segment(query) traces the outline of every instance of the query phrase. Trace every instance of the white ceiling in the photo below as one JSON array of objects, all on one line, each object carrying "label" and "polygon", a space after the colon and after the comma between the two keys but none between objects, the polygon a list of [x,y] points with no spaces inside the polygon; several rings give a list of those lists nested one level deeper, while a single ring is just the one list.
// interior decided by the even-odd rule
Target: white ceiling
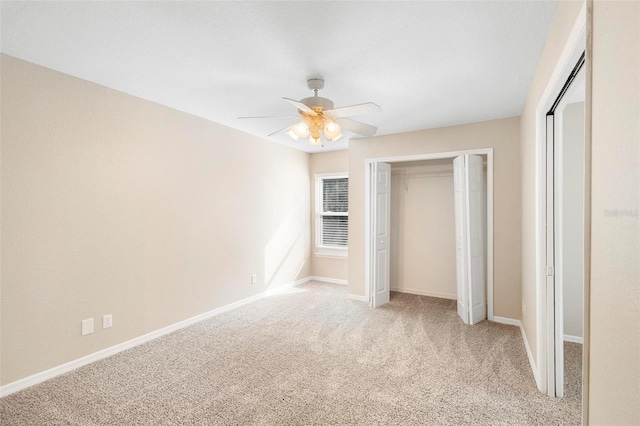
[{"label": "white ceiling", "polygon": [[[284,96],[298,99],[312,95],[305,84],[309,77],[323,77],[327,84],[320,94],[333,100],[338,107],[370,101],[380,104],[383,112],[355,119],[379,126],[378,134],[388,134],[520,115],[557,1],[381,2],[96,2],[1,2],[1,52],[260,136],[268,134],[291,123],[287,120],[237,120],[238,115],[291,115],[296,109],[280,98]],[[295,143],[282,133],[269,139],[309,152],[348,148],[347,138],[323,148],[313,148],[303,141]]]}]

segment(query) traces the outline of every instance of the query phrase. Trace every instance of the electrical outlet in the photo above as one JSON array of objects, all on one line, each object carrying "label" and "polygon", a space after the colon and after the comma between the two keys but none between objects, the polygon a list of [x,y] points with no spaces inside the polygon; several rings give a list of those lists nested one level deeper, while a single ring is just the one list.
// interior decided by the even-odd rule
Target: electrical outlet
[{"label": "electrical outlet", "polygon": [[94,331],[94,325],[93,318],[89,318],[89,319],[82,320],[82,325],[81,329],[82,333],[82,336],[93,333]]},{"label": "electrical outlet", "polygon": [[103,329],[111,328],[112,326],[112,314],[108,314],[103,316]]},{"label": "electrical outlet", "polygon": [[255,274],[254,273],[251,277],[251,284],[254,285],[257,283],[257,275]]}]

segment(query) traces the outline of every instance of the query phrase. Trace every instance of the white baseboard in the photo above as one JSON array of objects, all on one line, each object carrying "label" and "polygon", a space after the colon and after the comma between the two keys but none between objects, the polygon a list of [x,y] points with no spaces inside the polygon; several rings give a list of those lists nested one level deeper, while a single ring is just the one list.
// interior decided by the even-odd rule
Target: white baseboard
[{"label": "white baseboard", "polygon": [[368,302],[368,298],[365,296],[358,295],[352,294],[348,294],[348,298],[353,300],[365,302]]},{"label": "white baseboard", "polygon": [[297,286],[302,285],[310,281],[311,281],[311,279],[310,277],[306,277],[295,281],[291,284],[292,287],[296,287]]},{"label": "white baseboard", "polygon": [[348,281],[347,280],[331,278],[314,276],[310,276],[305,278],[298,280],[293,283],[293,286],[296,286],[304,284],[310,281],[318,281],[335,284],[343,285],[347,285]]},{"label": "white baseboard", "polygon": [[66,373],[99,360],[103,359],[170,333],[207,319],[232,310],[263,298],[266,293],[261,293],[215,309],[143,335],[66,363],[16,381],[0,387],[0,398]]},{"label": "white baseboard", "polygon": [[526,334],[525,330],[521,322],[519,326],[524,343],[526,351],[529,361],[538,389],[540,389],[540,379],[538,374],[538,370],[534,359],[532,353]]},{"label": "white baseboard", "polygon": [[458,299],[456,294],[451,294],[435,292],[427,291],[416,289],[409,288],[391,287],[390,290],[392,291],[411,294],[427,296],[431,297],[449,299],[454,300]]},{"label": "white baseboard", "polygon": [[563,340],[566,342],[571,342],[576,343],[583,344],[583,337],[576,336],[570,335],[565,335],[567,334],[563,335]]},{"label": "white baseboard", "polygon": [[493,322],[509,325],[512,325],[520,327],[522,326],[522,324],[520,320],[505,317],[495,316],[494,315]]}]

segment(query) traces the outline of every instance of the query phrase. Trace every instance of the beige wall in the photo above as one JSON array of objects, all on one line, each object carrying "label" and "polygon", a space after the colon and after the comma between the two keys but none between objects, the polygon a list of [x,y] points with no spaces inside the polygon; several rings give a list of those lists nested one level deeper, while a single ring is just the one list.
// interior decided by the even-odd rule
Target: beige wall
[{"label": "beige wall", "polygon": [[350,196],[350,214],[349,293],[364,295],[365,265],[364,253],[365,229],[365,159],[486,148],[494,148],[494,315],[520,319],[520,226],[519,117],[498,120],[384,136],[351,140],[349,152]]},{"label": "beige wall", "polygon": [[583,337],[584,275],[584,220],[583,216],[584,206],[584,156],[585,144],[584,137],[585,123],[584,112],[585,102],[568,104],[562,113],[563,128],[562,149],[562,216],[562,265],[561,269],[563,290],[563,331],[565,335]]},{"label": "beige wall", "polygon": [[392,164],[390,239],[391,250],[390,281],[392,290],[436,297],[456,299],[456,268],[453,160],[449,159],[444,165],[437,161],[418,161],[410,166],[402,164]]},{"label": "beige wall", "polygon": [[[589,398],[589,419],[591,425],[640,425],[640,305],[640,24],[640,1],[606,2],[595,1],[593,5],[592,143],[592,189],[590,343]],[[624,212],[616,215],[616,210]]]},{"label": "beige wall", "polygon": [[348,276],[348,258],[341,258],[329,257],[315,254],[315,190],[314,175],[326,173],[348,173],[348,153],[345,149],[341,151],[335,151],[311,154],[310,165],[310,170],[311,216],[311,271],[310,276],[335,279],[347,281]]},{"label": "beige wall", "polygon": [[[309,155],[134,97],[3,55],[1,66],[2,280],[1,381],[3,385],[252,295],[309,274]],[[81,338],[80,321],[93,316],[97,332]],[[101,315],[113,313],[113,329],[101,330]],[[251,285],[250,275],[258,274],[258,285]]]},{"label": "beige wall", "polygon": [[536,184],[535,180],[536,154],[535,140],[536,136],[536,109],[569,36],[583,3],[578,1],[560,1],[557,10],[550,27],[542,54],[538,63],[520,119],[521,169],[521,237],[522,241],[521,252],[521,274],[523,304],[526,310],[522,315],[522,321],[534,359],[537,364],[536,313],[536,212],[535,194]]}]

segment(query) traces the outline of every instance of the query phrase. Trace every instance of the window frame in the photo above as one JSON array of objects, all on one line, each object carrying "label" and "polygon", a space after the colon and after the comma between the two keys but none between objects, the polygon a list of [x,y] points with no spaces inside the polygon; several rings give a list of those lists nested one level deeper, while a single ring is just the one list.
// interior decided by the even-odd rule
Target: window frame
[{"label": "window frame", "polygon": [[314,201],[315,203],[314,221],[315,231],[315,254],[320,257],[337,258],[343,259],[348,257],[348,238],[347,241],[347,246],[343,247],[329,246],[322,245],[323,240],[322,236],[323,232],[323,216],[342,216],[349,217],[349,212],[332,213],[328,214],[322,211],[323,201],[323,181],[326,179],[336,179],[345,178],[349,179],[348,173],[343,172],[337,173],[314,174],[315,197]]}]

